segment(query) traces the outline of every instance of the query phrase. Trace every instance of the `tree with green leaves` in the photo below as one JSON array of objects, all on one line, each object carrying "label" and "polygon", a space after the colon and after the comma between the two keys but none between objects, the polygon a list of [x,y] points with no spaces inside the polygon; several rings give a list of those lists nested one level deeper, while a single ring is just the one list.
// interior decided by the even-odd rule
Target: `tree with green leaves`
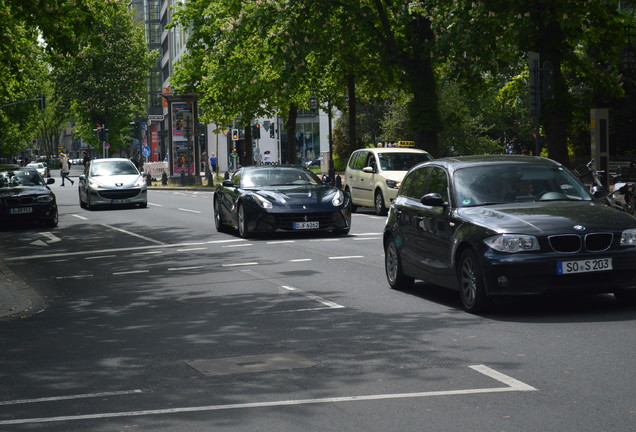
[{"label": "tree with green leaves", "polygon": [[76,56],[57,56],[53,73],[56,84],[56,90],[61,99],[68,105],[76,126],[74,132],[96,147],[99,145],[92,130],[103,124],[109,131],[109,142],[114,150],[124,148],[127,144],[127,136],[129,132],[129,122],[143,111],[145,99],[147,70],[151,66],[156,54],[147,52],[142,24],[132,18],[131,12],[124,3],[114,0],[104,0],[93,26],[92,31],[79,37],[77,43],[79,50]]}]

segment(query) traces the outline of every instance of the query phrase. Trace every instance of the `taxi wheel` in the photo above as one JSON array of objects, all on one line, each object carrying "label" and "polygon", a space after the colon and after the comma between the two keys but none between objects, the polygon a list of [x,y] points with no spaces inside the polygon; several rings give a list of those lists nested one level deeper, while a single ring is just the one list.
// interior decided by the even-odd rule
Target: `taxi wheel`
[{"label": "taxi wheel", "polygon": [[384,216],[388,213],[386,208],[385,205],[385,201],[382,194],[381,190],[377,190],[375,193],[375,197],[374,201],[375,205],[375,211],[376,215],[380,216]]}]

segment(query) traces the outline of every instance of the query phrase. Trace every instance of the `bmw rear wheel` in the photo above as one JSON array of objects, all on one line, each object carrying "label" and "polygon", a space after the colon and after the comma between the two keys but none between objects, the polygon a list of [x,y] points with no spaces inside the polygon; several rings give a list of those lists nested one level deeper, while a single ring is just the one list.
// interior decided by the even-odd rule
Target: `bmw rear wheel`
[{"label": "bmw rear wheel", "polygon": [[408,276],[403,273],[400,254],[394,239],[391,238],[386,240],[385,247],[385,270],[388,282],[392,289],[401,290],[409,289],[413,284],[414,278]]},{"label": "bmw rear wheel", "polygon": [[486,295],[482,272],[480,265],[474,252],[469,249],[467,249],[462,252],[458,263],[457,274],[461,301],[464,308],[467,312],[474,313],[479,313],[487,311],[491,305],[490,299]]}]

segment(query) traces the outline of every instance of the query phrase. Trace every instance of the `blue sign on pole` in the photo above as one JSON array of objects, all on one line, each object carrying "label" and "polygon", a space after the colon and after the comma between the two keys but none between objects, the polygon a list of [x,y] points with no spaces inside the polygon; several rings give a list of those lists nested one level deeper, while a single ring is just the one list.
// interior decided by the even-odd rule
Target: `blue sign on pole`
[{"label": "blue sign on pole", "polygon": [[143,146],[142,149],[142,154],[145,158],[146,157],[150,156],[151,152],[150,148],[147,146]]}]

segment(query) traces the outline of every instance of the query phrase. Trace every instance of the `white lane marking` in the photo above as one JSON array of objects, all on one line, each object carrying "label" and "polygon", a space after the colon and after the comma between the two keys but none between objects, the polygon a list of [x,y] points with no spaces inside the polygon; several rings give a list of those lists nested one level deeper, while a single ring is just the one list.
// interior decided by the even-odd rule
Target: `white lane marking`
[{"label": "white lane marking", "polygon": [[353,238],[353,241],[357,241],[374,240],[379,240],[382,238],[380,237],[365,237],[361,238]]},{"label": "white lane marking", "polygon": [[162,254],[165,251],[148,251],[146,252],[141,252],[133,253],[132,255],[136,256],[143,255]]},{"label": "white lane marking", "polygon": [[107,228],[127,234],[159,245],[163,245],[166,243],[144,236],[116,227],[106,224],[99,224]]},{"label": "white lane marking", "polygon": [[381,236],[384,234],[382,233],[350,233],[351,236]]},{"label": "white lane marking", "polygon": [[176,244],[164,244],[148,246],[140,246],[124,248],[117,248],[85,251],[69,252],[65,252],[44,254],[32,255],[26,255],[18,257],[8,257],[4,258],[5,262],[12,261],[32,259],[63,257],[66,258],[73,256],[86,255],[90,255],[100,253],[122,252],[162,248],[173,248],[214,244],[223,244],[233,242],[244,242],[244,239],[231,239],[227,240],[215,240],[204,242],[178,243]]},{"label": "white lane marking", "polygon": [[537,389],[531,386],[495,370],[484,365],[474,365],[468,367],[487,376],[501,382],[518,391],[536,391]]},{"label": "white lane marking", "polygon": [[23,399],[10,401],[0,401],[0,406],[21,404],[38,403],[54,401],[70,400],[74,399],[95,398],[99,397],[123,395],[138,393],[142,393],[142,390],[138,389],[133,389],[135,390],[118,391],[94,393],[70,395],[64,396],[51,397],[27,399]]},{"label": "white lane marking", "polygon": [[149,202],[147,204],[151,206],[159,207],[163,207],[163,205]]},{"label": "white lane marking", "polygon": [[78,214],[72,214],[73,217],[83,220],[87,220],[89,219],[85,217]]},{"label": "white lane marking", "polygon": [[48,232],[42,232],[38,234],[45,236],[50,240],[46,243],[53,243],[61,241],[62,240],[53,234],[54,233]]},{"label": "white lane marking", "polygon": [[166,270],[171,271],[188,270],[204,268],[204,266],[191,266],[187,267],[177,267],[169,268]]},{"label": "white lane marking", "polygon": [[244,243],[246,244],[232,245],[228,245],[222,247],[224,248],[229,248],[246,247],[254,245],[250,243]]},{"label": "white lane marking", "polygon": [[308,259],[309,258],[305,259],[297,259],[289,260],[288,262],[292,263],[301,262],[305,262],[312,261],[312,259]]},{"label": "white lane marking", "polygon": [[179,211],[187,212],[191,213],[200,214],[203,212],[199,211],[193,210],[182,208],[178,208]]},{"label": "white lane marking", "polygon": [[177,249],[177,252],[186,252],[190,251],[205,250],[208,248],[204,247],[198,247],[196,248],[191,248]]},{"label": "white lane marking", "polygon": [[332,257],[328,257],[328,259],[333,260],[346,259],[363,258],[365,257],[363,256],[336,256]]},{"label": "white lane marking", "polygon": [[439,391],[366,395],[287,400],[200,406],[120,412],[103,413],[49,417],[32,418],[5,420],[0,420],[0,425],[63,422],[84,420],[144,416],[149,416],[195,412],[206,412],[236,409],[242,409],[320,404],[326,404],[350,402],[387,400],[394,399],[408,399],[443,396],[482,394],[509,392],[537,391],[537,389],[513,378],[492,369],[484,365],[470,366],[470,368],[506,385],[505,387],[485,388]]},{"label": "white lane marking", "polygon": [[243,266],[258,265],[258,263],[256,262],[246,262],[244,263],[225,264],[220,265],[222,266],[220,267],[234,267]]},{"label": "white lane marking", "polygon": [[132,274],[147,273],[150,271],[148,270],[132,270],[134,271],[129,271],[113,272],[112,275],[125,275]]},{"label": "white lane marking", "polygon": [[118,256],[116,255],[103,255],[101,256],[96,256],[84,257],[85,260],[91,260],[95,259],[110,258]]},{"label": "white lane marking", "polygon": [[[304,296],[309,298],[322,304],[328,308],[333,309],[337,309],[344,308],[344,306],[315,295],[306,292],[296,288],[288,286],[281,286],[285,289],[291,291],[295,291],[300,293]],[[305,310],[313,310],[311,309],[302,309]],[[293,310],[288,312],[294,312]],[[298,311],[300,310],[295,310]]]},{"label": "white lane marking", "polygon": [[323,239],[313,239],[309,241],[311,242],[337,242],[341,240],[339,239],[334,239],[327,238]]},{"label": "white lane marking", "polygon": [[295,243],[295,241],[293,240],[287,240],[283,241],[270,241],[266,242],[266,244],[271,245],[282,244],[291,243]]},{"label": "white lane marking", "polygon": [[61,276],[55,277],[56,280],[71,279],[76,279],[91,278],[95,276],[92,274],[86,274],[84,275],[77,275]]}]

